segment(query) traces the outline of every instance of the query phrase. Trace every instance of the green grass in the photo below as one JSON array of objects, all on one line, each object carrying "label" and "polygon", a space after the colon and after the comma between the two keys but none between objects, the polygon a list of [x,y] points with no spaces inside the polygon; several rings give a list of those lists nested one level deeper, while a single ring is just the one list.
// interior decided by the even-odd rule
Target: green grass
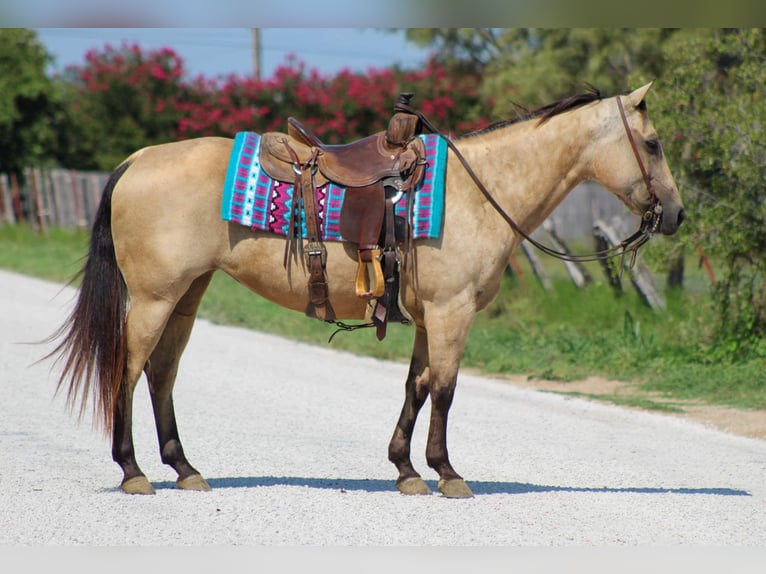
[{"label": "green grass", "polygon": [[620,396],[612,394],[600,394],[577,392],[544,391],[567,396],[583,398],[616,404],[617,405],[665,413],[682,413],[683,409],[669,402],[653,400],[642,396]]},{"label": "green grass", "polygon": [[84,262],[88,247],[88,234],[84,231],[53,229],[43,236],[24,225],[16,226],[0,226],[0,267],[37,277],[66,283],[78,272]]},{"label": "green grass", "polygon": [[[578,289],[568,280],[562,264],[547,260],[555,289],[546,293],[528,272],[522,285],[518,278],[506,277],[497,299],[477,317],[461,365],[490,374],[521,374],[534,378],[571,382],[592,375],[635,383],[637,387],[672,399],[704,401],[743,408],[766,408],[766,343],[748,358],[735,362],[720,362],[713,343],[714,310],[705,289],[698,288],[666,293],[667,310],[660,312],[645,307],[625,277],[625,292],[618,298],[606,284],[598,267],[589,269],[597,282],[585,289]],[[264,331],[322,346],[387,359],[408,361],[415,329],[391,324],[384,342],[377,341],[373,328],[339,333],[328,343],[336,327],[281,308],[255,295],[224,274],[216,274],[202,303],[199,315],[211,321]],[[23,226],[0,228],[0,267],[65,283],[78,271],[87,248],[87,234],[82,231],[53,230],[44,237]],[[629,398],[636,407],[669,409],[650,398]],[[699,286],[701,279],[689,268],[687,280]]]}]

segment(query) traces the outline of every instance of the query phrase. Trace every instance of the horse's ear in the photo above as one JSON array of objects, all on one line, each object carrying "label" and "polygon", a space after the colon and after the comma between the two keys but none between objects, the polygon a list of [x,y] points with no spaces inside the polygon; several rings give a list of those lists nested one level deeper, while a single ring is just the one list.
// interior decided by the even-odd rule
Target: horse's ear
[{"label": "horse's ear", "polygon": [[651,88],[655,80],[653,80],[645,85],[637,89],[630,93],[627,97],[628,101],[636,108],[645,108],[644,99],[646,95]]}]

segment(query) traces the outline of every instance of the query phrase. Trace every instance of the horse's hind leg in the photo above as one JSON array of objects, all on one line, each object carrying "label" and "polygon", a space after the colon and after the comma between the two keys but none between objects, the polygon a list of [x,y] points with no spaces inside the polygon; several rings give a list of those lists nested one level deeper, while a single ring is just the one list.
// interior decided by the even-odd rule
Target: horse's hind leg
[{"label": "horse's hind leg", "polygon": [[131,494],[154,494],[154,489],[136,462],[132,430],[133,395],[137,383],[174,307],[174,303],[163,300],[150,300],[134,298],[127,316],[126,331],[128,358],[123,382],[114,409],[114,422],[112,438],[112,458],[123,470],[122,490]]},{"label": "horse's hind leg", "polygon": [[430,489],[413,466],[411,460],[411,440],[417,416],[428,395],[428,355],[427,336],[424,329],[418,327],[416,331],[414,346],[408,375],[405,386],[405,399],[400,416],[389,444],[389,460],[397,467],[399,474],[396,484],[399,491],[405,494],[431,494]]},{"label": "horse's hind leg", "polygon": [[174,410],[172,394],[178,368],[179,361],[189,339],[199,304],[212,276],[212,271],[196,279],[174,309],[145,369],[149,385],[150,393],[155,419],[160,452],[162,462],[172,467],[178,474],[177,484],[180,488],[190,490],[210,490],[210,486],[201,475],[188,461],[184,453],[179,436]]}]

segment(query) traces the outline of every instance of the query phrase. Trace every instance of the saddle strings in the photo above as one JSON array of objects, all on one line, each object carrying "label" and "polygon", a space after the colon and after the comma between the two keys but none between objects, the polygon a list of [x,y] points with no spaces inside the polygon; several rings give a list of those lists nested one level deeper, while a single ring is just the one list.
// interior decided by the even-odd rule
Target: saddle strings
[{"label": "saddle strings", "polygon": [[419,117],[425,127],[433,133],[442,137],[464,167],[471,178],[490,204],[515,232],[537,248],[547,254],[559,259],[572,262],[589,262],[621,257],[623,262],[627,253],[631,252],[631,268],[635,262],[638,249],[648,241],[656,230],[660,220],[661,208],[657,197],[639,154],[626,119],[622,104],[618,95],[617,100],[623,123],[646,185],[652,199],[652,204],[643,217],[639,229],[629,237],[613,247],[603,250],[587,254],[572,254],[555,250],[537,241],[524,231],[505,211],[497,202],[476,174],[470,165],[451,140],[442,134],[428,119],[423,113],[402,102],[398,102],[394,105],[394,109],[411,113]]}]

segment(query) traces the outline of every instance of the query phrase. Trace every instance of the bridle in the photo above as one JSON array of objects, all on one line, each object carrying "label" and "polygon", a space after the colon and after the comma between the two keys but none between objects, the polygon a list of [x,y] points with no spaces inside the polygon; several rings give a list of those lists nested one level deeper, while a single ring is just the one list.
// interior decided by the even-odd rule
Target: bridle
[{"label": "bridle", "polygon": [[498,203],[451,140],[439,132],[422,113],[402,102],[397,102],[393,109],[403,111],[417,115],[427,129],[443,138],[459,160],[471,178],[490,204],[515,232],[544,253],[565,261],[578,262],[586,262],[602,260],[620,256],[624,259],[627,254],[631,253],[630,267],[635,263],[638,249],[649,241],[658,228],[661,218],[662,208],[648,173],[639,153],[638,148],[629,126],[620,95],[616,99],[622,121],[629,141],[651,199],[650,207],[643,215],[639,229],[626,239],[611,248],[587,254],[572,254],[555,250],[540,243],[527,234],[505,211]]},{"label": "bridle", "polygon": [[660,221],[662,212],[662,207],[648,173],[642,160],[639,153],[638,148],[628,123],[622,102],[621,97],[617,95],[616,99],[621,118],[626,131],[626,134],[641,172],[646,187],[651,199],[651,204],[649,209],[644,214],[643,219],[651,222],[651,233],[655,233]]}]

